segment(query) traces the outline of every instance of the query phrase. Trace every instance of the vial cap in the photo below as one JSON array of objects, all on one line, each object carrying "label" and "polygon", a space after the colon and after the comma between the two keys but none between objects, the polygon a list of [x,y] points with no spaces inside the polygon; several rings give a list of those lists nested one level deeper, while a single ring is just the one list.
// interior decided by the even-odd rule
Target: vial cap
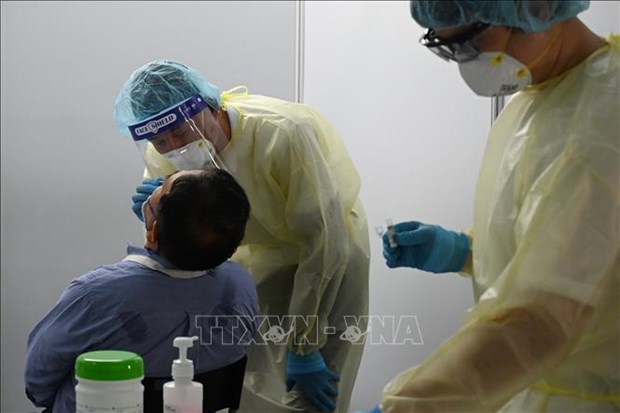
[{"label": "vial cap", "polygon": [[75,364],[75,377],[90,380],[103,381],[129,380],[143,377],[144,371],[143,359],[138,355],[132,352],[111,350],[97,351],[84,353],[77,357]]}]

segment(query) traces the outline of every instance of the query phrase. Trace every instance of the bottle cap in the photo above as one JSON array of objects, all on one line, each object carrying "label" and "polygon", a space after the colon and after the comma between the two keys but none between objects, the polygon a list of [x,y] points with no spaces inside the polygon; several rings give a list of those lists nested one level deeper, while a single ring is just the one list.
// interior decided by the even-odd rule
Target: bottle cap
[{"label": "bottle cap", "polygon": [[143,359],[138,355],[132,352],[111,350],[105,350],[103,351],[95,351],[84,353],[77,357],[75,364],[75,374],[77,378],[99,381],[105,381],[128,380],[144,377],[144,366]]}]

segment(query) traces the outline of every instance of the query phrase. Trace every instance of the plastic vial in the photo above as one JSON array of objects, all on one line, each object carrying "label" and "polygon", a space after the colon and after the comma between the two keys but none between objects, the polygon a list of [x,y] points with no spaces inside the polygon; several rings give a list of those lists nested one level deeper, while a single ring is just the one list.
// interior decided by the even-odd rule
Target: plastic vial
[{"label": "plastic vial", "polygon": [[394,240],[395,230],[394,225],[392,220],[390,219],[386,219],[387,232],[390,248],[396,248],[398,247],[398,243]]},{"label": "plastic vial", "polygon": [[77,380],[76,391],[76,413],[101,413],[105,412],[126,413],[143,413],[143,386],[141,382],[144,376],[143,359],[138,355],[132,352],[110,350],[82,353],[75,361],[75,375]]}]

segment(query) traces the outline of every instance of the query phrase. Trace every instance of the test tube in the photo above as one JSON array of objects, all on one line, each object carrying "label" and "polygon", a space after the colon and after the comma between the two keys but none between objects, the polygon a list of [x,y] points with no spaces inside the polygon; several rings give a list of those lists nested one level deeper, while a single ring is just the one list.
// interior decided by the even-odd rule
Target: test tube
[{"label": "test tube", "polygon": [[396,242],[394,238],[395,232],[393,221],[390,219],[386,219],[387,232],[390,248],[394,248],[398,247],[398,243]]}]

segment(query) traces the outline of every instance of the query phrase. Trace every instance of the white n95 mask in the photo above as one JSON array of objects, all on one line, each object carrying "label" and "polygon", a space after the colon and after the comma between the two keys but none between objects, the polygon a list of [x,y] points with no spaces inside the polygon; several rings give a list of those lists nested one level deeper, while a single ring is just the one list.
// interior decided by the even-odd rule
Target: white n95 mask
[{"label": "white n95 mask", "polygon": [[217,167],[217,165],[215,161],[216,153],[215,147],[208,140],[200,139],[182,147],[163,154],[164,157],[178,170],[187,170],[206,169],[212,166]]},{"label": "white n95 mask", "polygon": [[502,52],[482,52],[477,58],[465,62],[459,63],[459,70],[462,77],[469,87],[478,95],[488,97],[513,94],[531,84],[532,80],[531,72],[528,67],[512,57]]}]

